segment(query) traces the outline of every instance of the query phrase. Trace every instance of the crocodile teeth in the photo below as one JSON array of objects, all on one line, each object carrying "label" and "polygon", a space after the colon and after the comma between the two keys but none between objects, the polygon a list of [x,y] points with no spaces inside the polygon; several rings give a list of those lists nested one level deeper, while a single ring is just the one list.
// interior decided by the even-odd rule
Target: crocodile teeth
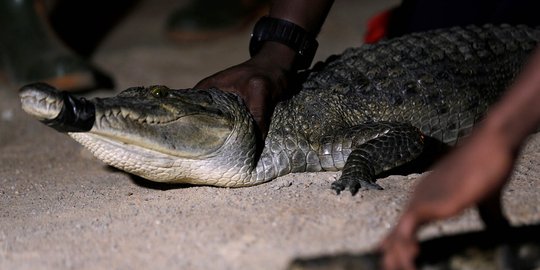
[{"label": "crocodile teeth", "polygon": [[112,109],[111,112],[113,117],[118,118],[121,112],[121,110],[117,108],[116,109]]},{"label": "crocodile teeth", "polygon": [[62,95],[53,88],[45,84],[39,83],[24,86],[19,92],[22,108],[27,113],[35,117],[39,120],[48,120],[56,118],[61,111],[64,105],[64,101]]},{"label": "crocodile teeth", "polygon": [[121,114],[123,118],[127,119],[130,118],[130,113],[129,111],[124,109],[120,109]]},{"label": "crocodile teeth", "polygon": [[52,86],[42,83],[35,83],[27,85],[20,89],[19,94],[21,100],[21,104],[24,111],[33,116],[45,124],[56,129],[61,132],[84,132],[90,130],[94,124],[95,116],[95,107],[93,103],[83,98],[79,99],[72,96],[64,92],[59,92]]}]

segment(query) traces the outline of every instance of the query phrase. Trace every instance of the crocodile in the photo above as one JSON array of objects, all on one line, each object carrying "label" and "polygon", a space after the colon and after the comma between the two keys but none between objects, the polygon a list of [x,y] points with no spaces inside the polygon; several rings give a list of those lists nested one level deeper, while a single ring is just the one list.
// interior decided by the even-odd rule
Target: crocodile
[{"label": "crocodile", "polygon": [[420,155],[429,138],[452,146],[467,134],[511,83],[540,38],[540,30],[524,26],[486,25],[443,29],[417,33],[345,50],[342,54],[331,57],[303,73],[302,80],[295,86],[291,97],[276,105],[265,141],[258,141],[257,127],[241,98],[236,94],[215,89],[171,89],[160,85],[128,88],[116,96],[88,100],[72,96],[41,83],[27,85],[19,91],[23,109],[44,123],[69,135],[88,149],[99,159],[112,166],[152,181],[228,187],[253,186],[293,172],[342,171],[341,176],[330,186],[338,193],[348,189],[354,194],[360,189],[383,189],[376,182],[378,175],[412,161]]}]

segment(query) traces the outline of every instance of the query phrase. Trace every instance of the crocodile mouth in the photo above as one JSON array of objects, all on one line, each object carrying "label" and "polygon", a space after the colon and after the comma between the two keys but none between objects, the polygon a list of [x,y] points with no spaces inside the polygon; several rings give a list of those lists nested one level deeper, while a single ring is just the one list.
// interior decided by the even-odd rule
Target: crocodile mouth
[{"label": "crocodile mouth", "polygon": [[174,169],[177,165],[178,160],[165,153],[155,150],[133,144],[127,144],[118,140],[109,137],[91,133],[69,133],[70,136],[86,148],[97,158],[109,165],[128,172],[135,175],[158,182],[175,182],[182,178],[174,173]]},{"label": "crocodile mouth", "polygon": [[158,150],[135,144],[125,142],[117,138],[93,133],[69,133],[69,135],[88,149],[97,156],[101,153],[111,153],[112,150],[116,153],[111,155],[118,156],[126,156],[135,155],[144,158],[146,158],[171,159],[171,156]]},{"label": "crocodile mouth", "polygon": [[94,126],[88,133],[94,135],[98,138],[117,142],[117,146],[125,148],[133,146],[151,151],[178,158],[193,158],[200,159],[207,158],[214,155],[225,143],[232,133],[231,123],[225,119],[221,119],[211,115],[197,114],[190,114],[165,120],[153,121],[145,117],[122,116],[122,113],[109,113],[101,114],[98,106],[96,114],[96,120]]},{"label": "crocodile mouth", "polygon": [[[91,101],[81,98],[76,98],[64,92],[60,92],[46,84],[38,83],[25,86],[19,92],[23,109],[44,123],[62,132],[84,132],[101,136],[96,138],[119,142],[115,146],[124,149],[131,147],[143,148],[152,151],[179,158],[208,158],[221,148],[234,130],[234,121],[220,110],[213,107],[190,103],[188,99],[172,99],[137,96],[132,97],[95,99]],[[205,97],[202,92],[176,92],[178,93],[199,94],[194,97]]]},{"label": "crocodile mouth", "polygon": [[148,114],[144,114],[134,109],[122,107],[115,108],[109,108],[101,110],[96,117],[96,123],[103,123],[110,122],[112,118],[118,121],[131,122],[137,123],[141,125],[164,125],[172,123],[182,118],[183,117],[187,117],[191,115],[195,115],[197,113],[187,113],[180,115],[174,113],[157,115]]}]

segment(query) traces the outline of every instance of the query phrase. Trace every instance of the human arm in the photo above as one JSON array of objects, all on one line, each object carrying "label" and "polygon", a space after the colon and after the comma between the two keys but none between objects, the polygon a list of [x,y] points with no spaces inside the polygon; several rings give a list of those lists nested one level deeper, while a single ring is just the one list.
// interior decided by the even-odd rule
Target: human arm
[{"label": "human arm", "polygon": [[382,265],[384,269],[414,269],[414,259],[419,251],[416,233],[421,226],[431,221],[456,215],[466,208],[478,204],[484,204],[499,197],[504,186],[508,181],[517,156],[522,145],[529,134],[535,131],[540,123],[540,68],[540,48],[537,48],[526,67],[501,101],[491,109],[482,125],[458,148],[434,168],[433,172],[420,182],[416,188],[410,201],[395,227],[383,242],[381,248],[383,255]]},{"label": "human arm", "polygon": [[[206,88],[215,87],[225,91],[233,92],[239,94],[247,105],[248,109],[253,116],[264,138],[268,130],[271,115],[277,102],[288,96],[287,88],[291,79],[296,72],[294,64],[297,56],[296,52],[287,46],[280,43],[268,41],[263,44],[259,52],[245,62],[226,69],[204,79],[195,86],[195,88]],[[286,20],[295,23],[309,32],[316,35],[319,31],[334,1],[328,0],[296,0],[292,1],[276,0],[271,3],[269,17]]]}]

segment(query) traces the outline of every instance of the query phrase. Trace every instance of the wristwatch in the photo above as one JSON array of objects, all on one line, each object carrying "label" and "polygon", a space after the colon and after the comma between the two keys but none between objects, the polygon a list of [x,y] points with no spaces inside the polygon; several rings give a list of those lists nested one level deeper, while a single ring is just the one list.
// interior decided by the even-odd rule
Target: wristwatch
[{"label": "wristwatch", "polygon": [[315,38],[315,35],[307,31],[301,27],[289,21],[265,16],[260,19],[255,25],[250,41],[249,47],[250,55],[253,56],[257,54],[265,41],[272,41],[281,43],[291,48],[297,53],[297,57],[295,60],[294,67],[298,70],[308,69],[310,67],[318,47],[318,43]]}]

